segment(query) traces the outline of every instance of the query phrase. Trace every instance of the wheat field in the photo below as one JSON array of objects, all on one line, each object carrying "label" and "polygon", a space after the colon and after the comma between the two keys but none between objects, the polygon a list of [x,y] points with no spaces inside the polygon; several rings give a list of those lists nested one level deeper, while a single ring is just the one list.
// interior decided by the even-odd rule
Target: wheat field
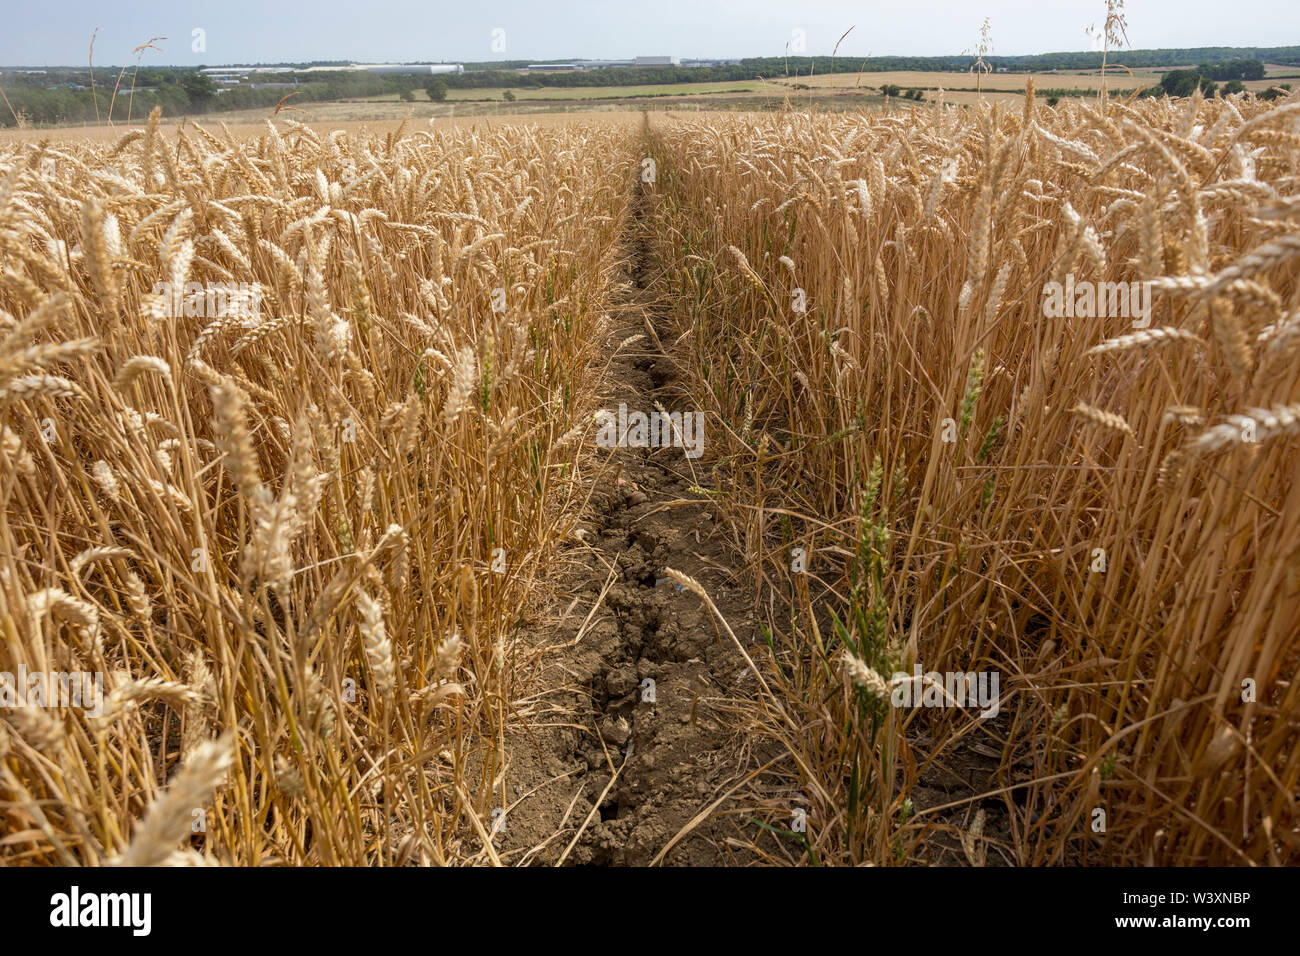
[{"label": "wheat field", "polygon": [[[1035,104],[1031,92],[1023,109],[930,107],[873,118],[782,115],[660,127],[653,143],[667,182],[661,213],[682,328],[690,343],[699,403],[719,419],[735,466],[735,503],[753,573],[784,610],[771,618],[770,663],[780,695],[803,714],[799,732],[772,720],[763,728],[792,750],[819,819],[822,860],[890,862],[918,858],[940,828],[962,843],[965,857],[1019,863],[1294,864],[1300,857],[1297,665],[1300,661],[1300,349],[1300,140],[1296,97],[1275,109],[1241,98]],[[1002,715],[987,723],[958,711],[891,708],[892,674],[917,667],[1001,673]],[[1152,282],[1145,324],[1117,316],[1052,316],[1043,290],[1064,282]],[[923,809],[910,795],[931,765],[972,755],[990,762],[995,787]],[[791,548],[802,548],[808,568],[792,570]],[[1003,833],[987,841],[998,803]]]},{"label": "wheat field", "polygon": [[[0,670],[103,672],[107,678],[101,715],[27,707],[5,710],[0,759],[0,815],[5,863],[435,864],[483,853],[474,830],[498,780],[499,742],[522,656],[512,646],[518,609],[575,509],[563,477],[589,387],[580,376],[606,301],[633,156],[610,128],[324,134],[290,122],[238,140],[195,127],[163,140],[157,118],[112,142],[50,142],[13,147],[1,158],[0,407],[4,430],[0,560],[5,628]],[[198,809],[204,812],[201,852],[189,843]]]},{"label": "wheat field", "polygon": [[[758,688],[736,707],[741,735],[777,749],[772,774],[804,795],[812,825],[793,863],[929,863],[943,846],[967,864],[1294,864],[1300,860],[1300,447],[1300,98],[1034,102],[1031,88],[1022,105],[938,103],[871,114],[782,112],[624,122],[332,131],[278,119],[255,131],[147,126],[113,136],[0,142],[0,672],[102,674],[102,708],[9,705],[0,711],[0,865],[496,865],[491,809],[514,800],[507,730],[542,722],[545,672],[520,623],[554,597],[553,574],[581,519],[611,311],[622,309],[631,234],[641,235],[673,328],[665,343],[706,418],[716,490],[705,492],[734,535],[733,573],[750,584],[764,639],[751,647]],[[912,668],[999,675],[998,713],[890,706]],[[1049,306],[1045,290],[1124,282],[1135,315]],[[936,792],[936,767],[978,769],[990,783]],[[784,823],[759,808],[768,836]]]}]

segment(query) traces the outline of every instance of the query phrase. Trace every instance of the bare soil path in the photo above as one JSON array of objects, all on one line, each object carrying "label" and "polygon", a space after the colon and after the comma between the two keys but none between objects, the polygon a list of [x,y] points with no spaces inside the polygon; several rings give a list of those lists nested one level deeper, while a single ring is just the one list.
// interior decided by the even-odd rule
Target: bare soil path
[{"label": "bare soil path", "polygon": [[[535,707],[527,728],[507,735],[507,822],[496,843],[503,863],[603,865],[737,865],[752,861],[745,844],[755,828],[729,795],[742,793],[756,761],[744,730],[740,703],[756,691],[758,682],[739,649],[755,638],[754,593],[733,576],[735,548],[702,489],[713,488],[713,464],[706,439],[702,457],[688,459],[682,447],[590,448],[584,466],[591,483],[582,544],[568,552],[570,571],[559,585],[555,611],[534,625],[546,665],[544,686],[556,689]],[[691,411],[679,382],[665,310],[655,301],[654,260],[647,223],[649,197],[638,194],[629,226],[626,302],[615,312],[605,347],[610,355],[601,398],[605,409]],[[702,584],[737,637],[730,636],[699,597],[664,574],[669,567]]]}]

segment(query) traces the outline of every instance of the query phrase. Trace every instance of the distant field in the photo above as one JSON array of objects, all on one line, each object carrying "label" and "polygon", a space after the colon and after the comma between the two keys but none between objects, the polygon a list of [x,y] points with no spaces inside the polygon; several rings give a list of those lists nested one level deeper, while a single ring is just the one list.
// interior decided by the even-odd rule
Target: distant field
[{"label": "distant field", "polygon": [[[796,82],[817,88],[851,88],[856,84],[878,88],[886,84],[894,84],[904,89],[915,88],[974,89],[978,83],[973,73],[926,71],[891,71],[860,74],[838,74],[799,78]],[[984,90],[1021,92],[1031,76],[1038,90],[1053,88],[1098,90],[1101,84],[1100,71],[1046,71],[1034,73],[994,73],[982,75],[978,84]],[[1113,68],[1107,71],[1107,87],[1113,90],[1157,85],[1167,69],[1141,69],[1131,71]],[[1248,81],[1244,84],[1249,90],[1266,89],[1282,78],[1300,76],[1300,67],[1268,66],[1265,80]]]},{"label": "distant field", "polygon": [[[486,114],[409,117],[413,129],[425,128],[448,129],[479,126],[486,128],[524,124],[548,127],[579,123],[589,126],[593,124],[630,126],[640,121],[640,112],[628,110],[589,110],[574,114],[551,112],[526,113],[517,111]],[[339,107],[351,107],[353,112],[365,112],[363,104],[331,104],[314,104],[319,109],[293,114],[281,113],[278,119],[293,119],[312,127],[320,134],[336,129],[383,134],[398,128],[405,114],[394,109],[384,111],[385,115],[356,116],[351,118],[333,118]],[[271,116],[268,110],[258,116],[244,112],[198,118],[198,124],[209,130],[219,130],[223,122],[235,137],[257,136],[266,132],[265,121]],[[138,124],[131,123],[113,126],[65,127],[56,131],[60,138],[75,138],[96,141],[114,141]],[[37,142],[50,136],[51,131],[46,129],[12,130],[0,130],[0,144],[22,141]],[[182,123],[170,122],[161,125],[160,129],[170,132]],[[393,104],[409,112],[411,104]]]},{"label": "distant field", "polygon": [[[914,71],[890,71],[858,74],[838,74],[799,78],[798,82],[819,88],[834,86],[838,88],[851,87],[860,81],[863,86],[879,87],[886,84],[893,84],[903,88],[975,88],[977,84],[976,74],[966,72]],[[1095,72],[1041,72],[1032,74],[1018,73],[994,73],[982,75],[978,82],[983,89],[1019,92],[1023,90],[1028,79],[1032,77],[1037,88],[1070,88],[1099,89],[1101,76]],[[1158,82],[1161,74],[1147,71],[1134,71],[1138,83],[1126,71],[1109,72],[1108,87],[1144,85]]]},{"label": "distant field", "polygon": [[[535,100],[556,101],[716,94],[721,93],[746,93],[783,90],[785,81],[755,79],[743,81],[724,81],[703,83],[649,84],[633,86],[549,87],[537,89],[514,87],[509,88],[518,101]],[[477,88],[473,89],[448,89],[446,102],[501,100],[502,88]],[[400,102],[396,93],[365,98],[366,102]],[[427,101],[427,94],[422,90],[416,90],[416,102]]]}]

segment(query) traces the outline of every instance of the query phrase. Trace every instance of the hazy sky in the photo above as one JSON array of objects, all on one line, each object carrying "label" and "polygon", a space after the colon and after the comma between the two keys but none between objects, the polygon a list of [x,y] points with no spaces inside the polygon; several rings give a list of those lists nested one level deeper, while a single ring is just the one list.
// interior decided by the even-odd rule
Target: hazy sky
[{"label": "hazy sky", "polygon": [[[316,0],[310,3],[285,3],[274,0],[43,0],[5,0],[0,37],[0,65],[40,66],[85,64],[92,30],[99,27],[94,59],[104,65],[127,63],[133,47],[158,34],[163,52],[146,51],[144,63],[185,65],[314,60],[395,61],[474,61],[498,59],[617,58],[634,56],[727,57],[781,55],[794,30],[803,30],[808,54],[829,54],[843,30],[857,26],[840,48],[841,56],[957,54],[974,45],[984,16],[990,17],[995,53],[1012,54],[1091,49],[1084,28],[1104,18],[1105,0],[612,0]],[[1300,44],[1300,0],[1129,0],[1129,36],[1134,47],[1255,46]],[[193,51],[195,28],[204,30],[205,51]]]}]

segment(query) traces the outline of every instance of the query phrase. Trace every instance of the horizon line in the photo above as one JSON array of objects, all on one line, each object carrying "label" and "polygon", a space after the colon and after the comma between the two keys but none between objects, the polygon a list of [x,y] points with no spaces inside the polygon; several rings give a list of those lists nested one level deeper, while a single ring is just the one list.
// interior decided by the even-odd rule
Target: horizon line
[{"label": "horizon line", "polygon": [[[284,67],[345,64],[358,66],[443,64],[478,65],[501,63],[579,63],[631,58],[627,57],[521,57],[497,60],[441,59],[368,61],[336,58],[288,61],[273,61],[189,64],[173,63],[139,63],[140,69],[194,69],[216,67]],[[1171,51],[1236,50],[1300,50],[1300,43],[1268,46],[1181,46],[1124,48],[1110,51],[1112,55],[1135,54]],[[685,60],[783,59],[792,60],[829,59],[835,55],[828,53],[780,54],[733,56],[720,55],[679,57]],[[867,61],[890,59],[942,59],[958,57],[974,57],[966,51],[952,53],[843,55],[835,59]],[[1029,53],[988,53],[987,59],[1072,55],[1093,53],[1100,54],[1101,50],[1054,50]],[[88,69],[88,64],[46,64],[39,67],[28,64],[0,64],[0,71],[11,69]],[[107,68],[136,65],[105,62],[98,67]],[[663,56],[672,54],[637,54],[641,56]],[[663,66],[644,66],[635,68],[663,68]]]}]

